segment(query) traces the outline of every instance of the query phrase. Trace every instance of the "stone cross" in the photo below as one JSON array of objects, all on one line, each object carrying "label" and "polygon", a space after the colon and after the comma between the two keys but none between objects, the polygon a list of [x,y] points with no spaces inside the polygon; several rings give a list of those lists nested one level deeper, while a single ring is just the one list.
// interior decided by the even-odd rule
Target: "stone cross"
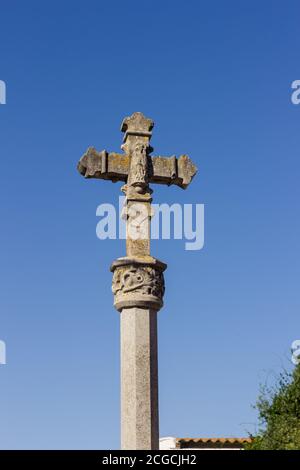
[{"label": "stone cross", "polygon": [[125,194],[126,240],[126,256],[118,259],[112,263],[111,270],[113,274],[112,289],[114,296],[114,306],[120,312],[121,324],[121,449],[143,449],[150,450],[159,448],[158,382],[157,343],[157,313],[163,305],[164,285],[163,273],[167,265],[150,255],[150,232],[152,192],[149,183],[158,183],[168,185],[174,184],[185,189],[189,184],[196,173],[197,169],[187,155],[181,155],[178,159],[174,156],[169,157],[149,155],[153,152],[150,142],[154,123],[139,111],[123,120],[121,130],[124,134],[122,149],[123,153],[110,153],[105,150],[98,152],[91,146],[78,162],[78,171],[86,178],[94,178],[126,182],[122,189]]}]

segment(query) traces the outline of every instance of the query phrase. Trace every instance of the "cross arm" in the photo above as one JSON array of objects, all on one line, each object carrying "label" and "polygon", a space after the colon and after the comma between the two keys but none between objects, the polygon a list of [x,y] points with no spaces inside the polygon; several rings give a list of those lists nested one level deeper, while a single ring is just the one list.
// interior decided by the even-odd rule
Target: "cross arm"
[{"label": "cross arm", "polygon": [[169,185],[174,184],[185,190],[197,172],[197,167],[193,163],[191,159],[186,155],[182,155],[178,158],[175,156],[170,157],[156,156],[151,157],[152,172],[151,173],[150,182],[154,183],[163,184]]},{"label": "cross arm", "polygon": [[[86,178],[93,178],[110,180],[114,182],[118,181],[122,181],[126,182],[129,173],[130,163],[130,158],[127,154],[109,153],[105,150],[98,152],[95,148],[90,147],[80,160],[77,167],[78,171]],[[169,185],[174,184],[184,189],[188,186],[197,171],[196,167],[187,155],[181,155],[178,159],[174,156],[170,157],[157,156],[149,157],[149,182]]]},{"label": "cross arm", "polygon": [[89,147],[86,153],[81,158],[78,163],[77,168],[80,174],[87,178],[107,179],[114,182],[119,181],[126,181],[128,175],[129,163],[129,157],[125,154],[109,153],[105,150],[99,152],[93,147]]}]

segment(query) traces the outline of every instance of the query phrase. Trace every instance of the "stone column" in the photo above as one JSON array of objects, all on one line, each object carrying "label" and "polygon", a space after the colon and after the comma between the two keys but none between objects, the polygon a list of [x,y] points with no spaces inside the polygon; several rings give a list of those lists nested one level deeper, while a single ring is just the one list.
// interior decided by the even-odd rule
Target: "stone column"
[{"label": "stone column", "polygon": [[121,315],[121,449],[126,450],[136,450],[140,449],[155,450],[159,448],[158,382],[157,339],[157,312],[163,305],[164,283],[163,272],[166,268],[165,264],[150,256],[142,258],[126,257],[117,259],[112,265],[113,281],[114,305]]},{"label": "stone column", "polygon": [[157,313],[163,304],[164,284],[163,272],[166,268],[165,264],[150,256],[150,234],[152,191],[149,186],[149,178],[153,172],[150,154],[153,149],[149,143],[153,126],[153,121],[144,117],[141,113],[137,113],[123,121],[121,130],[125,133],[122,148],[130,158],[129,170],[127,181],[122,190],[126,196],[125,212],[126,220],[126,257],[120,258],[114,262],[111,268],[113,272],[113,281],[114,305],[121,315],[121,445],[124,450],[133,450],[137,449],[154,450],[159,448],[158,382],[157,347]]},{"label": "stone column", "polygon": [[158,389],[157,339],[157,311],[148,309],[135,307],[122,309],[121,316],[121,431],[121,449],[158,449],[159,443]]},{"label": "stone column", "polygon": [[154,122],[138,111],[123,120],[121,130],[124,134],[122,146],[123,154],[105,151],[98,152],[91,146],[80,160],[77,169],[84,177],[126,182],[122,189],[127,198],[123,214],[126,219],[126,257],[117,259],[112,265],[113,279],[112,289],[115,297],[114,304],[121,315],[121,356],[122,449],[158,449],[158,401],[157,356],[157,313],[163,304],[164,284],[163,272],[167,265],[150,256],[150,228],[152,212],[152,190],[149,185],[155,182],[168,185],[175,184],[185,190],[198,170],[186,154],[176,157],[151,156],[153,149],[150,144]]}]

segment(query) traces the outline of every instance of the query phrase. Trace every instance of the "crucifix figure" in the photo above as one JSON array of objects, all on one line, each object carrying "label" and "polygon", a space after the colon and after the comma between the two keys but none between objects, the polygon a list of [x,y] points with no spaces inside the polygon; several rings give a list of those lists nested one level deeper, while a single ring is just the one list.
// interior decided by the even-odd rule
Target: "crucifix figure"
[{"label": "crucifix figure", "polygon": [[136,449],[154,450],[159,448],[158,381],[157,348],[157,313],[163,305],[164,285],[163,273],[167,265],[150,255],[150,233],[152,192],[149,183],[174,184],[185,190],[198,170],[186,154],[177,157],[150,156],[153,150],[150,143],[154,122],[138,112],[123,120],[121,130],[124,134],[122,147],[123,153],[109,153],[105,150],[99,152],[90,147],[78,162],[78,171],[86,178],[94,178],[126,182],[122,189],[125,195],[126,239],[126,256],[115,260],[110,268],[113,273],[112,289],[114,296],[114,306],[120,312],[121,322],[121,446],[123,450]]}]

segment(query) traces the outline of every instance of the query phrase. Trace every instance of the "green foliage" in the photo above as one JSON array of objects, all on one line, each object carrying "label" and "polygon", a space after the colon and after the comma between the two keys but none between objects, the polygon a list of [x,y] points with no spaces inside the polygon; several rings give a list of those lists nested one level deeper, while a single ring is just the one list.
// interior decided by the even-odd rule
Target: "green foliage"
[{"label": "green foliage", "polygon": [[263,386],[261,390],[256,406],[258,410],[260,423],[261,427],[257,436],[253,436],[253,443],[246,446],[247,450],[300,450],[300,364],[297,365],[292,373],[284,372],[280,374],[279,378],[275,386],[271,387]]}]

